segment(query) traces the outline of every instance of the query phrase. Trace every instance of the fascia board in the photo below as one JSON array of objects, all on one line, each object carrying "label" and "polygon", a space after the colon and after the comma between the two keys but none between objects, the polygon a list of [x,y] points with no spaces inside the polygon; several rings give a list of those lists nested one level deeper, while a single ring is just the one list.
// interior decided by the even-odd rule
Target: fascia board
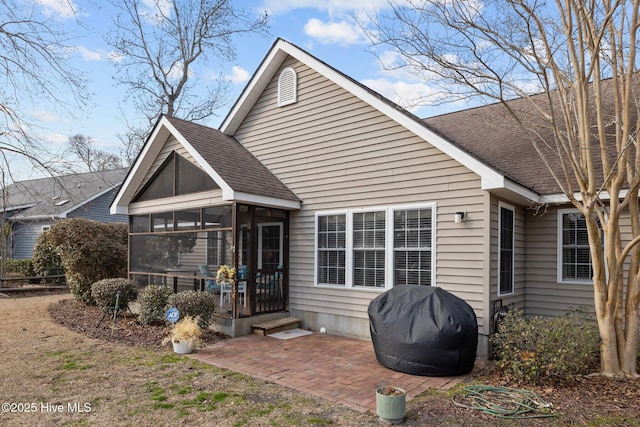
[{"label": "fascia board", "polygon": [[498,183],[505,183],[503,175],[467,153],[415,120],[380,99],[367,90],[329,67],[325,64],[298,48],[283,40],[279,40],[270,51],[241,97],[223,123],[221,127],[222,132],[229,135],[233,134],[264,89],[286,56],[290,55],[370,105],[423,139],[471,170],[481,177],[483,189],[497,188]]},{"label": "fascia board", "polygon": [[252,204],[264,206],[268,206],[290,210],[299,210],[301,207],[301,202],[271,197],[239,192],[234,192],[228,199],[223,193],[223,200]]},{"label": "fascia board", "polygon": [[[131,168],[115,198],[110,207],[110,214],[128,214],[128,205],[139,187],[146,173],[159,153],[163,145],[170,133],[166,126],[168,120],[163,116],[157,124],[147,142],[143,147],[134,164]],[[158,140],[162,140],[162,143],[157,143]]]},{"label": "fascia board", "polygon": [[271,80],[271,79],[286,57],[287,53],[283,46],[290,45],[282,40],[278,40],[271,49],[238,99],[223,121],[220,127],[220,131],[227,135],[233,135],[252,107]]},{"label": "fascia board", "polygon": [[145,146],[122,186],[110,208],[110,214],[128,214],[128,205],[141,184],[144,177],[154,161],[170,135],[174,136],[178,141],[194,158],[198,163],[211,177],[222,190],[224,195],[234,194],[232,190],[229,186],[219,175],[202,157],[197,151],[171,123],[164,115],[158,123],[147,144]]},{"label": "fascia board", "polygon": [[216,183],[221,189],[223,193],[223,199],[229,195],[233,195],[233,190],[226,182],[211,166],[201,155],[184,137],[171,123],[167,121],[167,126],[170,130],[171,133],[191,155],[199,165]]}]

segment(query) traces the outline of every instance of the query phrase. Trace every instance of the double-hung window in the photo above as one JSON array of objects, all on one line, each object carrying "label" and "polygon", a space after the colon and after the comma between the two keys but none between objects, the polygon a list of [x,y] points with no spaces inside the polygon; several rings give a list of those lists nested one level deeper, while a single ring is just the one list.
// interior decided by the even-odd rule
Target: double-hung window
[{"label": "double-hung window", "polygon": [[316,217],[316,284],[365,289],[387,289],[393,286],[409,284],[420,285],[432,285],[433,279],[434,205],[429,205],[404,207],[389,207],[360,210],[348,210],[337,213],[318,213]]},{"label": "double-hung window", "polygon": [[593,274],[587,228],[585,217],[579,211],[567,209],[558,211],[558,234],[559,238],[558,247],[558,278],[559,282],[591,282]]},{"label": "double-hung window", "polygon": [[346,269],[346,214],[331,214],[318,216],[316,225],[317,231],[316,235],[317,239],[317,283],[325,285],[330,285],[345,286]]},{"label": "double-hung window", "polygon": [[353,286],[384,288],[385,282],[386,211],[373,211],[371,212],[363,212],[353,213],[353,230],[352,234],[353,252]]},{"label": "double-hung window", "polygon": [[419,208],[417,209],[399,209],[394,211],[394,285],[410,284],[415,285],[431,285],[432,273],[432,231],[433,225],[431,208]]},{"label": "double-hung window", "polygon": [[508,205],[501,203],[499,205],[499,250],[498,267],[499,271],[498,284],[498,296],[510,294],[514,292],[514,208]]}]

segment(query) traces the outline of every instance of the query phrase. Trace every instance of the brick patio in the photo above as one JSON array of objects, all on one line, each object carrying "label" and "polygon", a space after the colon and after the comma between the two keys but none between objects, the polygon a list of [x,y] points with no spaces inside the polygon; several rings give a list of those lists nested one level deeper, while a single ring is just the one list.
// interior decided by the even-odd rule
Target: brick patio
[{"label": "brick patio", "polygon": [[314,334],[287,340],[282,340],[267,336],[250,335],[221,341],[190,356],[206,363],[257,378],[269,381],[334,402],[340,403],[360,412],[375,411],[375,390],[379,387],[391,385],[407,390],[407,401],[430,388],[447,389],[467,378],[466,376],[452,377],[425,377],[406,374],[394,371],[384,367],[377,362],[371,341],[321,334]]}]

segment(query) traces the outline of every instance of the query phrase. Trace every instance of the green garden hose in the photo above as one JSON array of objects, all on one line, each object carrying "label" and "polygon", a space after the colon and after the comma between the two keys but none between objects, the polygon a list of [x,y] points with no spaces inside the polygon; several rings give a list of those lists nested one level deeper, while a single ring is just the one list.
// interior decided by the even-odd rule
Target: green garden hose
[{"label": "green garden hose", "polygon": [[465,387],[452,398],[453,403],[458,406],[470,409],[476,409],[497,417],[508,418],[539,418],[554,417],[557,415],[553,411],[551,403],[546,402],[535,393],[524,389],[516,389],[498,386],[480,385],[471,385]]}]

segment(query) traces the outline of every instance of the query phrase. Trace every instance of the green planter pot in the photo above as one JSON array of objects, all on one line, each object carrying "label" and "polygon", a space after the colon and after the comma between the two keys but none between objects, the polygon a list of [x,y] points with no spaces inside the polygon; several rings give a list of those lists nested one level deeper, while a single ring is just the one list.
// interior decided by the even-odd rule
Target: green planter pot
[{"label": "green planter pot", "polygon": [[[381,387],[376,390],[376,403],[377,413],[381,420],[395,424],[401,424],[406,414],[406,392],[404,389],[397,387]],[[388,390],[394,391],[393,395],[389,395]]]}]

